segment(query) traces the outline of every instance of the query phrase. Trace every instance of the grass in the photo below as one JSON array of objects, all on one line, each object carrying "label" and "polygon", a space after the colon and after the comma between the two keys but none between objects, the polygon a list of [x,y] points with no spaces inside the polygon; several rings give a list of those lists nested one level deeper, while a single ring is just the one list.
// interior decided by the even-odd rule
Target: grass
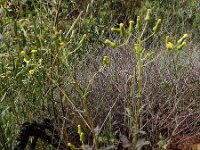
[{"label": "grass", "polygon": [[[119,28],[116,24],[120,19],[120,8],[126,9],[126,4],[121,1],[113,5],[109,2],[82,1],[82,5],[77,2],[72,3],[60,0],[47,3],[41,1],[31,5],[9,1],[1,1],[0,43],[0,149],[13,149],[17,143],[16,138],[24,122],[48,118],[52,120],[62,136],[62,140],[66,145],[70,143],[85,150],[88,146],[97,149],[109,148],[113,149],[126,148],[135,149],[141,147],[160,149],[167,144],[171,146],[178,136],[186,137],[195,135],[199,133],[199,92],[200,88],[199,77],[199,67],[198,22],[199,18],[198,14],[197,1],[191,1],[184,10],[180,8],[182,3],[145,1],[143,7],[135,11],[135,15],[146,16],[146,8],[153,8],[153,12],[146,31],[140,34],[131,34],[132,38],[128,37],[128,46],[123,32],[131,26],[126,23],[130,18],[138,22],[128,9],[125,13],[126,17],[123,21],[125,25],[121,24],[120,35],[109,31],[112,27]],[[165,37],[170,34],[170,40],[174,45],[187,30],[189,34],[188,46],[180,53],[172,51],[163,55],[161,51],[166,51],[165,44]],[[145,38],[150,34],[155,22],[159,17],[163,18],[161,27],[158,34],[144,42],[139,38],[134,38],[142,34]],[[123,46],[116,48],[115,44],[110,43],[115,49],[107,47],[104,42],[107,37],[118,45],[120,42]],[[54,149],[50,146],[39,140],[37,149]],[[147,52],[143,53],[134,46],[135,42]],[[168,12],[164,11],[166,7],[174,11]],[[81,128],[81,132],[76,128],[79,124]],[[114,6],[111,11],[107,8]],[[176,11],[179,15],[173,16]],[[149,65],[143,67],[142,63]],[[84,133],[84,138],[79,139]],[[148,58],[144,59],[144,53]],[[25,5],[28,9],[24,10]]]}]

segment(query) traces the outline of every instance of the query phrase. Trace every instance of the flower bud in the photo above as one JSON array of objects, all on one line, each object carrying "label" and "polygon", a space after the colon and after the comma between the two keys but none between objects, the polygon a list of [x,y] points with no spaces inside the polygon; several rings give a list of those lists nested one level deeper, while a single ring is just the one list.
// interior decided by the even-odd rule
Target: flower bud
[{"label": "flower bud", "polygon": [[126,32],[125,33],[125,28],[123,23],[121,23],[119,24],[120,28],[120,34],[121,36],[125,36]]},{"label": "flower bud", "polygon": [[53,26],[53,31],[56,32],[57,32],[57,30],[55,26]]},{"label": "flower bud", "polygon": [[30,52],[32,53],[36,53],[38,51],[36,50],[35,49]]},{"label": "flower bud", "polygon": [[147,12],[147,14],[145,18],[145,22],[146,20],[147,24],[150,20],[151,13],[151,9],[148,9]]},{"label": "flower bud", "polygon": [[80,135],[82,131],[81,129],[81,125],[76,126],[78,127],[78,134]]},{"label": "flower bud", "polygon": [[38,38],[40,42],[44,41],[44,39],[43,35],[39,35]]},{"label": "flower bud", "polygon": [[104,56],[103,61],[103,66],[105,66],[105,67],[110,65],[110,60],[108,56]]},{"label": "flower bud", "polygon": [[80,141],[83,142],[85,141],[85,136],[83,132],[81,132],[80,137]]},{"label": "flower bud", "polygon": [[79,43],[81,46],[86,40],[87,36],[88,35],[84,34],[80,42]]},{"label": "flower bud", "polygon": [[29,63],[29,61],[26,57],[23,59],[26,64],[28,65]]},{"label": "flower bud", "polygon": [[188,38],[188,34],[184,34],[178,41],[177,43],[180,44],[187,38]]},{"label": "flower bud", "polygon": [[66,144],[68,145],[68,148],[69,146],[71,150],[75,150],[76,149],[74,145],[70,143]]},{"label": "flower bud", "polygon": [[141,31],[141,20],[140,16],[137,16],[136,29],[136,31]]},{"label": "flower bud", "polygon": [[75,30],[72,30],[72,32],[70,38],[70,39],[74,39],[75,37]]},{"label": "flower bud", "polygon": [[170,39],[170,37],[168,36],[166,36],[165,43],[168,43]]},{"label": "flower bud", "polygon": [[116,43],[112,42],[108,39],[106,39],[105,42],[105,44],[107,44],[111,46],[112,48],[116,48],[117,47]]},{"label": "flower bud", "polygon": [[35,49],[31,51],[32,55],[32,59],[35,59],[37,51],[37,49],[36,51]]},{"label": "flower bud", "polygon": [[154,25],[153,30],[156,34],[159,30],[161,25],[161,19],[158,19],[155,26]]},{"label": "flower bud", "polygon": [[129,33],[133,33],[134,29],[133,27],[134,21],[130,20],[132,21],[129,21]]},{"label": "flower bud", "polygon": [[185,41],[183,43],[182,41],[182,45],[181,43],[177,48],[179,50],[183,49],[187,44]]},{"label": "flower bud", "polygon": [[120,34],[120,28],[116,28],[112,27],[111,30],[112,31],[113,31]]},{"label": "flower bud", "polygon": [[21,57],[25,57],[26,55],[25,51],[21,51],[20,54]]},{"label": "flower bud", "polygon": [[42,64],[43,59],[39,59],[39,61],[38,61],[41,66]]},{"label": "flower bud", "polygon": [[61,28],[59,31],[60,36],[62,33],[63,35],[63,32]]}]

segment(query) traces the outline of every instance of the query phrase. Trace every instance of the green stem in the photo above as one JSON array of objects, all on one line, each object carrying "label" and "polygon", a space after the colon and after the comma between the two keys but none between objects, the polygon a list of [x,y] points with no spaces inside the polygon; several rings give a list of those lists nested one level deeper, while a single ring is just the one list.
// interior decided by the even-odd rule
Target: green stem
[{"label": "green stem", "polygon": [[58,87],[58,88],[60,91],[64,96],[70,105],[71,105],[72,109],[76,110],[75,111],[80,117],[86,125],[90,131],[92,128],[93,127],[89,127],[91,126],[87,123],[87,121],[82,115],[79,111],[78,109],[73,102],[70,96],[70,94],[65,91],[59,86],[57,82],[50,77],[50,74],[47,74],[48,77],[53,84],[57,87]]},{"label": "green stem", "polygon": [[[135,81],[136,77],[136,71],[135,68],[132,76],[131,79],[130,83],[131,81],[130,90],[130,97],[129,102],[130,100],[129,105],[130,103],[130,109],[129,107],[130,111],[130,114],[133,114],[133,100],[135,88],[134,87],[135,83],[136,79]],[[130,138],[133,131],[132,128],[133,130],[133,121],[132,116],[130,116],[129,125],[129,138]]]},{"label": "green stem", "polygon": [[138,77],[137,84],[138,88],[137,99],[137,106],[135,116],[135,124],[134,133],[133,146],[133,150],[136,150],[136,146],[138,142],[138,133],[139,129],[140,113],[141,106],[142,94],[142,80],[143,66],[141,56],[140,54],[137,54],[137,59],[138,63],[137,61]]},{"label": "green stem", "polygon": [[145,67],[154,62],[163,55],[164,55],[166,51],[162,50],[164,51],[162,51],[155,57],[151,60],[147,62],[147,63],[142,66]]},{"label": "green stem", "polygon": [[154,36],[155,32],[154,32],[142,41],[140,42],[144,43],[145,42],[153,36]]},{"label": "green stem", "polygon": [[102,66],[92,77],[89,81],[89,82],[84,93],[84,97],[86,97],[88,93],[88,91],[92,83],[98,74],[104,70],[105,68],[105,66]]},{"label": "green stem", "polygon": [[139,39],[143,39],[142,38],[147,27],[147,24],[149,23],[146,23],[144,28],[141,34]]},{"label": "green stem", "polygon": [[79,95],[82,101],[83,105],[84,112],[86,116],[87,118],[89,114],[88,112],[87,101],[85,95],[84,97],[84,93],[82,89],[78,83],[77,82],[74,76],[70,67],[68,63],[67,62],[66,67],[71,79],[72,79],[72,83],[74,84],[75,88]]}]

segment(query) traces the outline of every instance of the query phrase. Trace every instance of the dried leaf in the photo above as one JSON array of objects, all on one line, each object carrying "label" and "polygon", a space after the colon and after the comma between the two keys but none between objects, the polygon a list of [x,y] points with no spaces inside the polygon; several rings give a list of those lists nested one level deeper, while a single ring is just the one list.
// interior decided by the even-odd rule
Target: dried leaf
[{"label": "dried leaf", "polygon": [[120,133],[119,136],[120,141],[122,142],[122,146],[125,148],[127,148],[131,146],[131,145],[127,137],[124,135]]},{"label": "dried leaf", "polygon": [[149,145],[152,144],[148,141],[147,141],[143,138],[144,139],[139,139],[136,146],[137,150],[141,150],[143,146]]}]

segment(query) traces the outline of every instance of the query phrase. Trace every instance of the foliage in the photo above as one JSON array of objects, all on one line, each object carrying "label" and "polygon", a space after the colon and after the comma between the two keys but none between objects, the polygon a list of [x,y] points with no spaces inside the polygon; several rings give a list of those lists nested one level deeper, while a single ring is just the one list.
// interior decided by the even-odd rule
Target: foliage
[{"label": "foliage", "polygon": [[[154,13],[154,16],[157,17],[163,18],[163,24],[165,24],[165,27],[163,27],[163,31],[166,32],[176,35],[180,35],[185,33],[185,31],[190,30],[193,35],[193,38],[197,40],[198,40],[198,36],[199,35],[195,34],[198,30],[198,27],[193,27],[196,25],[197,25],[200,8],[199,10],[199,4],[198,0],[185,1],[179,2],[181,1],[175,1],[169,0],[171,1],[164,0],[160,0],[158,1],[154,0],[152,1],[143,1],[143,9],[138,10],[137,13],[144,13],[145,9],[149,8],[153,9]],[[190,27],[193,26],[192,28]]]}]

